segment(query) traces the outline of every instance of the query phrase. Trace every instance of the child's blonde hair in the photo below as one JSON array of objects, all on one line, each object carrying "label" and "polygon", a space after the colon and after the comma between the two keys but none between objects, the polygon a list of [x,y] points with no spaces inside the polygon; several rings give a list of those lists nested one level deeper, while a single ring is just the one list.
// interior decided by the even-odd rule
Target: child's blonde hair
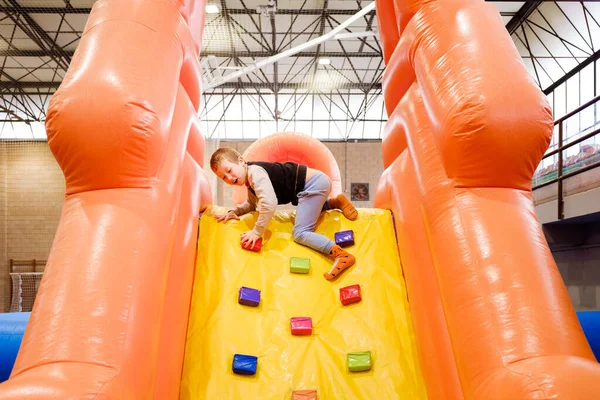
[{"label": "child's blonde hair", "polygon": [[214,172],[222,162],[226,160],[235,163],[237,163],[240,156],[241,156],[234,148],[225,147],[217,150],[212,154],[210,162],[210,167]]}]

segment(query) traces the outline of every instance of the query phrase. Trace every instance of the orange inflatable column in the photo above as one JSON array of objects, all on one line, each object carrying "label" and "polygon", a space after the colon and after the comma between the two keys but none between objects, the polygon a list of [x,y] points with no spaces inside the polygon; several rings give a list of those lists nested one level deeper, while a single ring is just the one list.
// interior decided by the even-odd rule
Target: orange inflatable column
[{"label": "orange inflatable column", "polygon": [[[200,124],[199,119],[194,118],[188,142],[187,150],[190,155],[199,166],[204,166],[204,157],[205,141],[200,129]],[[203,212],[208,206],[212,204],[212,193],[208,177],[203,168],[198,169],[198,178],[200,185],[200,192],[201,202],[199,211]]]},{"label": "orange inflatable column", "polygon": [[198,118],[194,116],[192,122],[192,124],[187,145],[187,151],[198,166],[203,167],[204,163],[204,159],[205,141],[204,137],[201,132],[200,127],[200,122]]},{"label": "orange inflatable column", "polygon": [[[382,153],[384,168],[388,168],[407,147],[406,134],[404,127],[404,123],[400,118],[401,113],[397,112],[393,112],[389,117],[385,125],[382,137]],[[388,86],[386,85],[384,90],[388,92],[392,91],[393,86]]]},{"label": "orange inflatable column", "polygon": [[182,186],[183,188],[176,225],[176,233],[168,279],[161,332],[160,350],[157,368],[157,378],[154,399],[175,399],[179,398],[179,392],[187,332],[191,297],[195,268],[195,260],[198,235],[197,223],[191,223],[198,218],[200,203],[201,182],[198,178],[201,174],[201,167],[187,154],[184,165]]},{"label": "orange inflatable column", "polygon": [[200,182],[201,194],[200,192],[201,202],[199,211],[204,212],[209,206],[213,204],[212,199],[212,193],[208,177],[204,169],[201,169],[199,177]]},{"label": "orange inflatable column", "polygon": [[550,398],[573,399],[593,399],[600,390],[600,366],[595,361],[583,334],[534,212],[531,196],[531,177],[549,143],[552,132],[552,116],[546,100],[530,78],[494,6],[479,0],[457,0],[452,2],[433,2],[416,13],[403,35],[413,40],[408,57],[415,70],[422,97],[417,89],[409,91],[407,101],[414,105],[419,127],[431,126],[431,130],[408,131],[408,145],[415,162],[425,222],[449,332],[465,397],[476,399]]},{"label": "orange inflatable column", "polygon": [[[439,3],[447,0],[392,0],[391,2],[393,5],[396,12],[397,29],[401,36],[403,34],[408,24],[415,14],[424,6],[431,3]],[[388,32],[386,30],[386,35]]]},{"label": "orange inflatable column", "polygon": [[205,23],[205,16],[206,18],[205,8],[208,0],[172,0],[178,9],[187,24],[189,33],[190,33],[195,52],[194,51],[189,54],[199,54],[202,42],[202,36]]},{"label": "orange inflatable column", "polygon": [[186,207],[180,206],[186,196],[196,196],[198,184],[183,188],[183,168],[191,122],[199,103],[199,71],[197,57],[184,49],[197,47],[175,2],[101,0],[95,3],[66,77],[50,103],[46,125],[49,145],[65,176],[66,198],[45,273],[24,339],[10,380],[0,386],[0,399],[132,398],[153,399],[159,369],[161,332],[174,242],[185,230],[197,224],[197,215],[188,210],[197,207],[197,201],[189,200]]},{"label": "orange inflatable column", "polygon": [[380,180],[375,200],[375,207],[391,208],[394,214],[400,255],[407,288],[422,370],[430,399],[461,400],[463,396],[440,295],[440,291],[429,247],[429,241],[422,213],[422,203],[420,199],[420,187],[423,183],[417,177],[414,161],[407,148],[407,134],[419,136],[421,130],[430,128],[418,123],[414,115],[416,111],[404,95],[414,83],[416,77],[408,56],[411,42],[404,33],[398,42],[395,38],[399,31],[404,32],[410,20],[426,1],[388,1],[387,8],[393,6],[398,23],[395,27],[383,26],[380,18],[380,35],[383,43],[390,37],[398,43],[387,63],[383,81],[383,93],[389,118],[384,130],[382,141],[382,152],[385,171]]},{"label": "orange inflatable column", "polygon": [[413,140],[418,141],[431,134],[422,108],[416,107],[411,95],[417,89],[415,83],[397,107],[392,118],[388,122],[389,128],[397,135],[408,135],[409,149],[403,152],[390,167],[390,176],[395,177],[392,187],[393,209],[398,235],[398,242],[416,334],[421,363],[429,398],[436,399],[458,400],[463,398],[454,355],[450,341],[450,336],[440,294],[440,289],[433,262],[427,229],[423,214],[423,204],[421,200],[421,188],[430,182],[424,182],[414,165],[419,161],[413,158]]},{"label": "orange inflatable column", "polygon": [[378,182],[374,198],[373,207],[378,208],[392,210],[392,197],[393,193],[392,188],[392,182],[390,178],[390,173],[389,169],[385,169],[383,173]]},{"label": "orange inflatable column", "polygon": [[395,49],[399,39],[398,24],[397,24],[395,8],[393,2],[388,0],[375,0],[376,6],[376,13],[378,25],[380,32],[380,39],[382,43],[382,50],[384,61],[387,65],[388,61]]},{"label": "orange inflatable column", "polygon": [[[382,81],[384,102],[388,116],[392,116],[395,108],[416,79],[415,73],[410,58],[411,47],[413,40],[410,31],[402,35],[395,51],[386,66]],[[396,150],[394,146],[388,146],[388,154],[384,154],[384,161],[390,157],[393,152],[397,156],[406,145],[404,142],[404,146],[400,146],[400,151]]]},{"label": "orange inflatable column", "polygon": [[178,208],[174,246],[171,255],[161,330],[161,337],[157,367],[157,378],[154,399],[178,399],[189,316],[189,312],[195,267],[195,261],[198,227],[198,217],[202,192],[209,191],[208,182],[203,181],[204,172],[201,167],[204,161],[204,138],[199,129],[199,121],[197,117],[201,96],[199,64],[197,60],[202,38],[206,0],[176,0],[181,14],[187,23],[192,40],[184,42],[184,51],[185,61],[179,79],[182,91],[185,86],[190,101],[175,105],[176,110],[181,110],[183,118],[189,119],[190,129],[186,148],[187,154],[184,162],[183,177],[181,183],[183,190]]}]

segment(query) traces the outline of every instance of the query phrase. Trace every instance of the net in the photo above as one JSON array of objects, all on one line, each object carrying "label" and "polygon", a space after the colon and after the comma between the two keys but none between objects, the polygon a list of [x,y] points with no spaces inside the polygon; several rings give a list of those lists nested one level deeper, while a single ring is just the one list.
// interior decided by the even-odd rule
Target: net
[{"label": "net", "polygon": [[11,273],[12,293],[10,308],[10,312],[31,312],[39,287],[43,273]]}]

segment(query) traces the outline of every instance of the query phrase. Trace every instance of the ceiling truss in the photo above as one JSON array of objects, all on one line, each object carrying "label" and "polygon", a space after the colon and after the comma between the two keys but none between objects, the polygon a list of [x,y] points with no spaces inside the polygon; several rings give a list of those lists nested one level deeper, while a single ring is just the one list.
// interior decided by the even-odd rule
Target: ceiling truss
[{"label": "ceiling truss", "polygon": [[[221,136],[230,122],[247,121],[262,124],[268,129],[293,129],[298,123],[324,127],[324,120],[329,121],[330,139],[365,138],[364,134],[357,135],[356,130],[365,131],[386,121],[381,98],[381,81],[384,69],[381,47],[377,34],[377,15],[373,11],[368,13],[354,26],[350,26],[343,31],[356,37],[350,40],[333,40],[299,53],[204,93],[204,108],[199,116],[206,124],[206,136]],[[0,0],[0,122],[43,122],[49,99],[59,86],[69,65],[94,0],[87,0],[89,7],[73,6],[71,0],[63,0],[61,6],[49,7],[46,0]],[[280,0],[275,13],[264,13],[257,9],[257,4],[266,5],[270,0],[218,0],[219,14],[207,16],[201,60],[206,79],[214,78],[248,66],[326,33],[367,5],[367,1],[315,0],[297,0],[283,5]],[[588,11],[584,2],[580,3],[590,27],[587,32],[580,31],[583,43],[562,37],[547,16],[547,1],[524,2],[515,9],[498,6],[514,41],[522,47],[521,55],[531,63],[531,69],[541,87],[552,85],[562,77],[553,77],[549,83],[542,77],[550,74],[543,57],[559,60],[562,55],[539,54],[540,35],[557,37],[570,52],[571,57],[582,63],[584,58],[598,57],[598,48],[593,38],[596,15]],[[243,116],[230,112],[239,102],[245,98],[252,106]],[[563,77],[571,71],[560,64]],[[546,17],[546,23],[540,22],[540,15]],[[354,126],[362,123],[361,130]],[[253,132],[246,137],[253,138]]]}]

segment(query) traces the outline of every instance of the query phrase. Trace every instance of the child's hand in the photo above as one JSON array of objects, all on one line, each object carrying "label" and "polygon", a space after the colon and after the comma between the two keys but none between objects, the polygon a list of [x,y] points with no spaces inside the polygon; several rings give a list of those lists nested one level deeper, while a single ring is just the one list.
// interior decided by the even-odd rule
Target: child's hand
[{"label": "child's hand", "polygon": [[235,211],[229,211],[227,214],[223,215],[216,215],[214,216],[217,221],[220,222],[226,222],[231,219],[240,220],[240,218],[233,212]]},{"label": "child's hand", "polygon": [[252,231],[247,231],[241,235],[241,244],[247,247],[253,247],[256,241],[260,239],[260,236],[255,233]]}]

